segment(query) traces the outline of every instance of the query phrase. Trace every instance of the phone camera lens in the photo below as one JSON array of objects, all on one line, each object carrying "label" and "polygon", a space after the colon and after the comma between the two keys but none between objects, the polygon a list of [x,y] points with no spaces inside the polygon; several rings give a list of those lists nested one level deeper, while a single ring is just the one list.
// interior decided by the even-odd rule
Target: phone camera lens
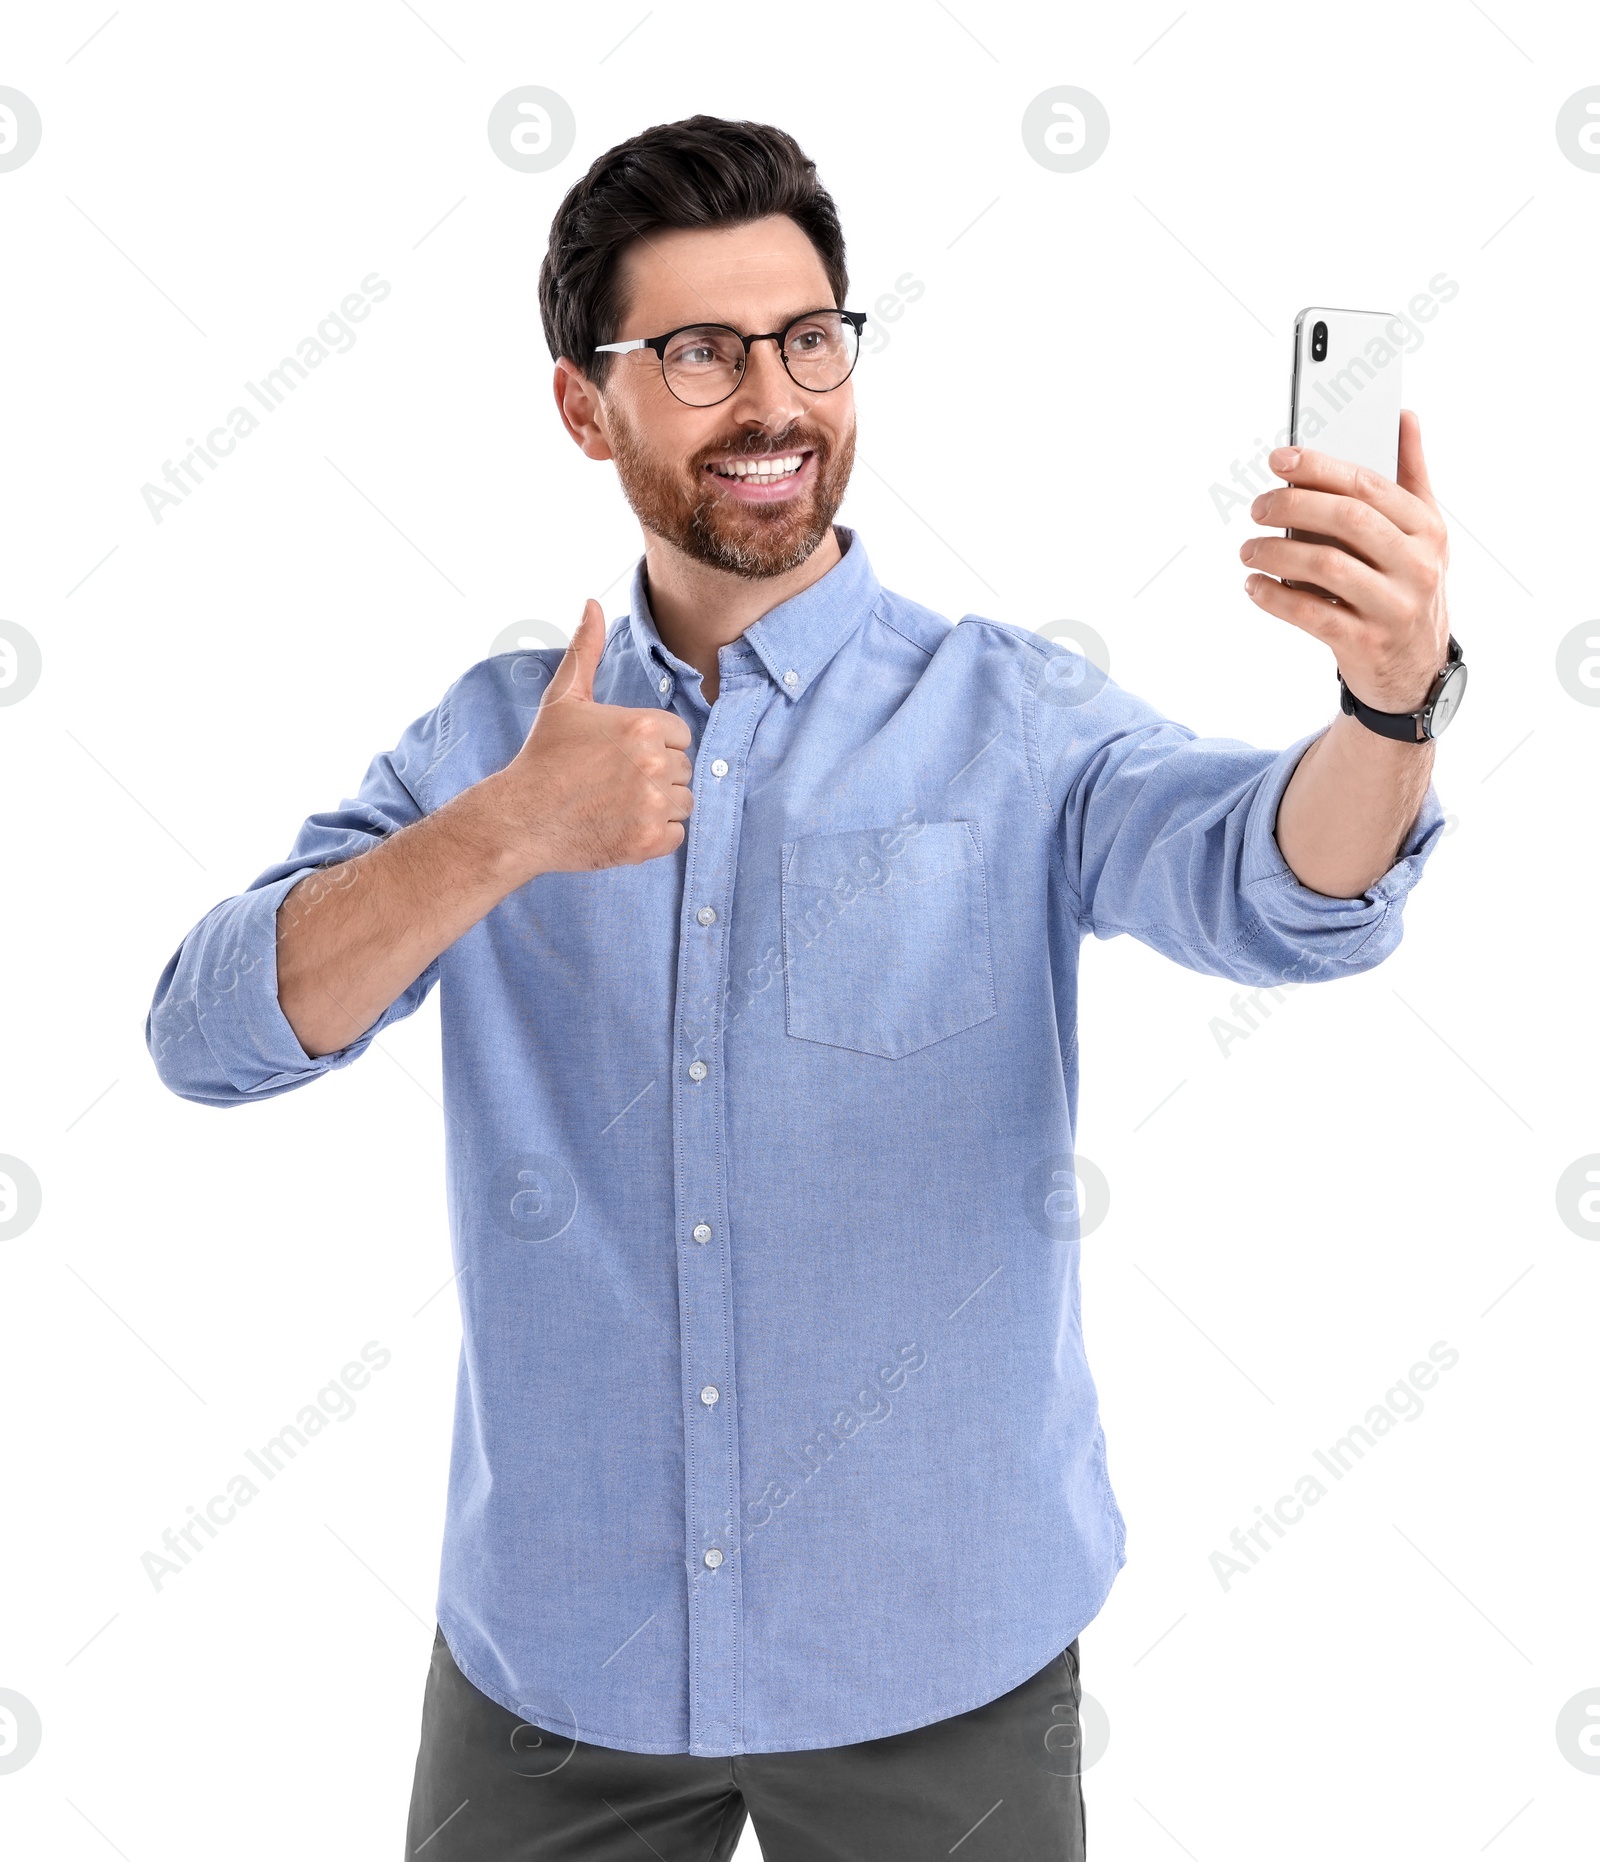
[{"label": "phone camera lens", "polygon": [[1328,325],[1323,321],[1318,321],[1313,325],[1311,348],[1312,359],[1319,362],[1326,359],[1328,344]]}]

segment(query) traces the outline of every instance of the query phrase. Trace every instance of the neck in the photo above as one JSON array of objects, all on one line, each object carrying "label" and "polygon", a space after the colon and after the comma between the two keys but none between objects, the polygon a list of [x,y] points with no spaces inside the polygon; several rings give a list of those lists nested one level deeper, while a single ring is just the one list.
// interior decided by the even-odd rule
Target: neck
[{"label": "neck", "polygon": [[646,579],[651,611],[663,645],[702,674],[702,691],[708,703],[715,703],[718,687],[718,652],[739,638],[751,624],[821,579],[842,556],[836,531],[831,525],[820,544],[799,566],[781,575],[759,579],[744,578],[693,560],[655,533],[645,531]]}]

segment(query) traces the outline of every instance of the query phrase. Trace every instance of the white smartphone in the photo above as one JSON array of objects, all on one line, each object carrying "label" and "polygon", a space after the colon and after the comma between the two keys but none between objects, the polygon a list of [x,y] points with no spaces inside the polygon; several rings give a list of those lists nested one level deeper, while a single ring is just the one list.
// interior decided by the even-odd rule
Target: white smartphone
[{"label": "white smartphone", "polygon": [[[1296,316],[1289,425],[1290,444],[1303,445],[1371,468],[1391,479],[1396,478],[1401,394],[1401,358],[1409,327],[1396,313],[1307,306]],[[1286,534],[1294,539],[1337,544],[1336,539],[1291,529]],[[1286,583],[1324,596],[1328,592],[1307,583]]]}]

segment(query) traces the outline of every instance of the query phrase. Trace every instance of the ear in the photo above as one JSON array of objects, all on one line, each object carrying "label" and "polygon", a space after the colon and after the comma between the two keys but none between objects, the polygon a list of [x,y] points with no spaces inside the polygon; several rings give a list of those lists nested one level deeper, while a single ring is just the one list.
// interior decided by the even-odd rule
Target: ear
[{"label": "ear", "polygon": [[559,414],[568,433],[588,458],[608,461],[613,455],[604,433],[603,414],[598,387],[572,362],[563,356],[556,363],[553,388]]}]

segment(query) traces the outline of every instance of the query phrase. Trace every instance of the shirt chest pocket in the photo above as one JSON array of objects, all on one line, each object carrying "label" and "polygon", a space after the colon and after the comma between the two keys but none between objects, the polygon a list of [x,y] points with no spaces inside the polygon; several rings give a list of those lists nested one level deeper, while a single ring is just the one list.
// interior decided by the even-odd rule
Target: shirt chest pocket
[{"label": "shirt chest pocket", "polygon": [[782,908],[787,1033],[793,1037],[892,1059],[915,1052],[994,1016],[996,1005],[984,864],[977,829],[967,821],[947,821],[801,837],[783,847]]}]

